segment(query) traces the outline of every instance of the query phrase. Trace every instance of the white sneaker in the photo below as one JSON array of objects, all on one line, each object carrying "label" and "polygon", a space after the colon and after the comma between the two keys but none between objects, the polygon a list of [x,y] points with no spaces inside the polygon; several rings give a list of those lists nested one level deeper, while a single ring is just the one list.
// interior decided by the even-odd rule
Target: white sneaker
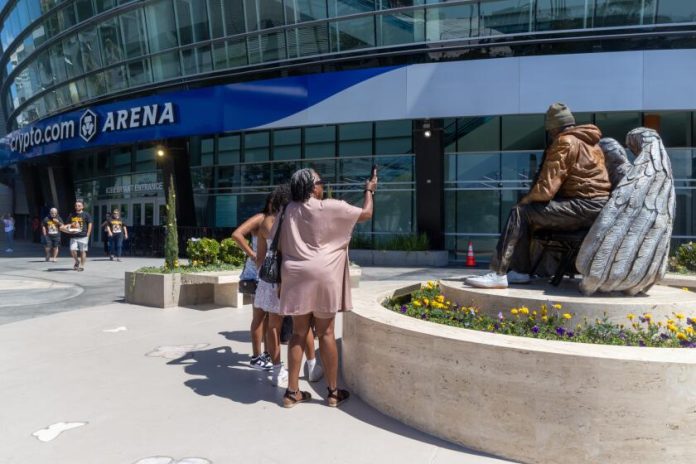
[{"label": "white sneaker", "polygon": [[281,364],[282,365],[274,366],[271,372],[271,381],[272,385],[279,387],[287,388],[288,382],[288,372],[285,366]]},{"label": "white sneaker", "polygon": [[14,252],[13,251],[13,249],[9,248],[8,248],[4,251],[8,253]]},{"label": "white sneaker", "polygon": [[323,377],[324,373],[323,369],[320,363],[316,362],[313,368],[310,370],[308,365],[309,364],[305,363],[305,370],[307,373],[307,378],[309,382],[318,382]]},{"label": "white sneaker", "polygon": [[507,274],[507,280],[509,284],[526,284],[531,282],[531,277],[527,274],[519,273],[515,271],[509,271]]},{"label": "white sneaker", "polygon": [[475,287],[481,288],[504,289],[508,287],[508,280],[506,275],[499,275],[495,272],[491,272],[491,273],[481,276],[467,278],[465,282],[469,285]]}]

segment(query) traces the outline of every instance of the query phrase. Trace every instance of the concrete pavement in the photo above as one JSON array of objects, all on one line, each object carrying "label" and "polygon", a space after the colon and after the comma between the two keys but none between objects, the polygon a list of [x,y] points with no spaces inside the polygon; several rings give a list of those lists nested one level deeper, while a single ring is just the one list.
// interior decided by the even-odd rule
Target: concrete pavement
[{"label": "concrete pavement", "polygon": [[[264,374],[248,367],[250,308],[180,308],[165,310],[123,304],[123,271],[160,262],[152,259],[130,259],[120,263],[89,261],[85,272],[51,271],[50,263],[35,262],[28,255],[1,259],[0,312],[0,454],[0,464],[76,463],[200,464],[213,463],[303,463],[307,461],[337,463],[498,463],[506,461],[480,455],[407,427],[379,413],[355,397],[338,410],[324,406],[325,383],[300,385],[312,392],[315,400],[287,411],[279,406],[283,390],[271,386]],[[407,275],[410,280],[422,280],[424,270],[366,269],[365,279],[380,280]],[[461,270],[436,270],[437,274],[461,275]],[[370,280],[362,282],[362,291],[370,291]],[[408,385],[394,385],[394,389],[406,389]],[[61,262],[55,267],[69,267]]]}]

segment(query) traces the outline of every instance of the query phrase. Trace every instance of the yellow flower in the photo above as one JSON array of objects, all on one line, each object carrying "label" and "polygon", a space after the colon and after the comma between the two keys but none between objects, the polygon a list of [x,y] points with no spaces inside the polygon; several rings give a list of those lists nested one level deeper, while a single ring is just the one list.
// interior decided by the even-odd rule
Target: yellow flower
[{"label": "yellow flower", "polygon": [[673,324],[676,322],[672,319],[671,318],[667,319],[667,324]]},{"label": "yellow flower", "polygon": [[582,329],[582,324],[578,323],[576,326],[576,330],[578,330]]},{"label": "yellow flower", "polygon": [[537,312],[535,309],[533,312],[532,310],[532,314],[535,318],[537,316]]},{"label": "yellow flower", "polygon": [[630,312],[627,316],[627,318],[631,321],[633,321],[635,319],[635,315],[631,313]]},{"label": "yellow flower", "polygon": [[682,313],[674,313],[675,317],[681,321],[685,319],[685,315]]},{"label": "yellow flower", "polygon": [[675,333],[679,330],[678,329],[675,325],[670,323],[670,324],[667,325],[667,329],[672,332]]},{"label": "yellow flower", "polygon": [[449,301],[446,301],[446,305],[449,306],[453,305],[452,304],[451,301],[447,300]]},{"label": "yellow flower", "polygon": [[689,335],[693,336],[695,332],[694,328],[691,326],[687,326],[685,330]]},{"label": "yellow flower", "polygon": [[412,302],[415,307],[420,307],[421,305],[420,301],[416,300]]},{"label": "yellow flower", "polygon": [[423,303],[425,306],[429,305],[430,302],[428,298],[423,298]]},{"label": "yellow flower", "polygon": [[529,310],[528,308],[523,306],[524,307],[519,308],[519,313],[523,315],[527,315],[529,314]]},{"label": "yellow flower", "polygon": [[435,299],[437,302],[442,303],[446,300],[445,299],[443,295],[438,295]]},{"label": "yellow flower", "polygon": [[542,320],[545,322],[549,321],[548,320],[548,316],[542,316]]},{"label": "yellow flower", "polygon": [[573,316],[569,313],[564,313],[563,316],[564,319],[568,320],[572,319]]},{"label": "yellow flower", "polygon": [[518,309],[514,308],[510,310],[511,314],[517,316],[519,312]]},{"label": "yellow flower", "polygon": [[638,329],[640,326],[637,322],[633,322],[632,325],[632,326],[634,329]]},{"label": "yellow flower", "polygon": [[646,313],[642,316],[650,323],[652,320],[653,316],[649,313]]},{"label": "yellow flower", "polygon": [[562,309],[562,305],[560,304],[554,304],[553,307],[554,309],[558,310]]},{"label": "yellow flower", "polygon": [[663,325],[664,324],[660,321],[658,321],[657,325],[658,327],[662,327]]},{"label": "yellow flower", "polygon": [[690,291],[689,288],[685,287],[683,287],[682,290],[688,292]]},{"label": "yellow flower", "polygon": [[677,338],[677,339],[682,340],[687,340],[688,338],[684,333],[680,332],[676,334]]}]

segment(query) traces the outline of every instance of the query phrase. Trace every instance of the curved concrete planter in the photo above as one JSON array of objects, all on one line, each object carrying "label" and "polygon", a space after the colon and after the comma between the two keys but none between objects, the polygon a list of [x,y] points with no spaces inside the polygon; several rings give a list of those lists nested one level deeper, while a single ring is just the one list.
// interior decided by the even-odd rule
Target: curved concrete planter
[{"label": "curved concrete planter", "polygon": [[395,267],[399,266],[408,267],[444,267],[448,265],[449,256],[447,251],[443,250],[429,251],[399,251],[350,249],[349,254],[350,260],[362,266],[374,266]]},{"label": "curved concrete planter", "polygon": [[421,430],[470,448],[529,463],[688,463],[692,461],[691,448],[696,438],[696,351],[688,349],[660,349],[608,346],[549,341],[493,334],[444,326],[403,316],[381,307],[380,301],[399,287],[395,283],[376,297],[374,287],[370,292],[354,291],[354,312],[345,313],[343,331],[343,373],[348,386],[365,401],[384,413]]}]

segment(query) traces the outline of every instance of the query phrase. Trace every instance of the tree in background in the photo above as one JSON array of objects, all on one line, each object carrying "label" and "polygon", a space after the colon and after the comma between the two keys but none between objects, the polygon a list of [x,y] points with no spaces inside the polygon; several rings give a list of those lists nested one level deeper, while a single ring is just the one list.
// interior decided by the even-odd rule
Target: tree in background
[{"label": "tree in background", "polygon": [[170,269],[179,268],[179,263],[178,258],[179,254],[179,250],[176,211],[176,198],[173,175],[170,175],[167,202],[166,208],[167,216],[165,244],[164,248],[165,254],[165,268]]}]

